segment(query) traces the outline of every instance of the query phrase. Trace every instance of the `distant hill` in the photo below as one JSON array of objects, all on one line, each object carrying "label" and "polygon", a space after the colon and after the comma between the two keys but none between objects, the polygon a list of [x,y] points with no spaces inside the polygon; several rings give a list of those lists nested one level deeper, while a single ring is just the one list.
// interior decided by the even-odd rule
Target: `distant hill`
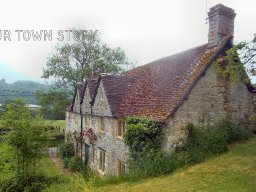
[{"label": "distant hill", "polygon": [[17,81],[13,83],[8,83],[4,80],[6,79],[1,79],[0,82],[0,104],[3,103],[4,100],[8,98],[19,98],[21,97],[31,104],[36,104],[36,101],[33,93],[34,93],[38,90],[42,89],[43,90],[48,90],[49,88],[49,86],[47,85],[31,81]]}]

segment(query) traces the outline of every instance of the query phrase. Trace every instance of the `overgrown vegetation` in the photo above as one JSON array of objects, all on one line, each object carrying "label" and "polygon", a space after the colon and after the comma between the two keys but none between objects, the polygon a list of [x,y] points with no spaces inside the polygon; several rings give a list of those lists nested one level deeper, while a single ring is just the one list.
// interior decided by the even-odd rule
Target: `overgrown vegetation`
[{"label": "overgrown vegetation", "polygon": [[62,144],[60,151],[61,156],[63,164],[65,168],[69,168],[72,172],[82,172],[84,167],[83,165],[83,161],[79,158],[75,156],[75,153],[74,144],[70,142],[65,142],[67,143]]},{"label": "overgrown vegetation", "polygon": [[[89,179],[85,179],[81,174],[73,174],[64,180],[61,184],[57,183],[53,183],[50,187],[45,188],[44,191],[51,192],[67,192],[72,191],[85,192],[90,191],[94,192],[137,191],[145,192],[166,191],[181,191],[179,192],[188,191],[254,191],[256,183],[256,176],[255,172],[256,168],[256,152],[255,148],[256,144],[256,137],[244,143],[236,143],[229,146],[229,152],[209,159],[202,163],[186,168],[175,171],[173,174],[166,175],[152,179],[143,179],[129,175],[131,177],[128,179],[128,175],[124,175],[118,178],[112,176],[101,180],[94,175],[90,176]],[[131,182],[124,182],[129,181]]]},{"label": "overgrown vegetation", "polygon": [[44,150],[48,143],[47,141],[51,138],[51,133],[45,128],[43,119],[35,114],[28,106],[26,102],[22,99],[16,99],[11,101],[10,101],[2,108],[1,119],[1,126],[8,130],[2,135],[3,140],[0,144],[0,150],[1,154],[0,161],[0,181],[1,191],[41,191],[44,187],[49,185],[53,182],[58,181],[58,178],[45,176],[40,168],[40,160],[43,154]]},{"label": "overgrown vegetation", "polygon": [[188,133],[188,138],[186,144],[181,148],[176,148],[176,152],[168,153],[161,148],[162,140],[161,124],[148,119],[135,117],[128,117],[126,123],[125,143],[129,146],[129,166],[130,170],[129,173],[139,178],[145,177],[156,176],[173,172],[179,168],[183,167],[204,161],[207,158],[213,155],[222,153],[228,150],[228,144],[238,141],[243,141],[248,139],[252,135],[251,131],[232,124],[227,122],[224,122],[217,125],[204,128],[195,127],[192,123],[187,125]]}]

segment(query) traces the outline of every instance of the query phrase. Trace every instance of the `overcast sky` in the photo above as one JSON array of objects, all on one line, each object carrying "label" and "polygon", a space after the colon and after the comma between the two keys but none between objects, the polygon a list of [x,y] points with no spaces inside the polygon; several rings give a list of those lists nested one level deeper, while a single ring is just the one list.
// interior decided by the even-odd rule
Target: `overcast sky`
[{"label": "overcast sky", "polygon": [[[6,1],[1,1],[0,16],[1,20],[0,25],[0,79],[5,78],[9,83],[18,80],[32,80],[44,82],[40,78],[48,57],[54,52],[54,46],[58,43],[56,35],[59,30],[66,30],[74,28],[101,30],[103,40],[113,47],[119,46],[124,49],[129,59],[138,65],[142,65],[154,60],[176,53],[207,42],[208,28],[208,24],[205,24],[206,14],[206,10],[215,5],[221,3],[234,9],[237,14],[235,21],[235,41],[251,40],[256,30],[256,18],[255,14],[256,0],[250,0],[157,0],[74,0],[70,1],[58,0],[44,0],[40,1],[32,0],[10,0]],[[52,41],[25,41],[21,37],[19,42],[15,30],[52,30],[53,36]],[[11,41],[3,39],[3,30],[9,30]]]}]

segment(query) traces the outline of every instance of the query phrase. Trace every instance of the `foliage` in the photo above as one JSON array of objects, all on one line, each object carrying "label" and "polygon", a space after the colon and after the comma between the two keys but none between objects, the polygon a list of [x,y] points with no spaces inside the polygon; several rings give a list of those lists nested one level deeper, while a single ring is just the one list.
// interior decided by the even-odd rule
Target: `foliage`
[{"label": "foliage", "polygon": [[[1,186],[2,186],[10,179],[14,177],[16,168],[14,160],[15,154],[12,147],[6,143],[0,143],[0,179],[0,186]],[[1,191],[1,187],[0,188],[0,192]]]},{"label": "foliage", "polygon": [[219,127],[219,128],[227,131],[227,142],[230,144],[239,141],[245,141],[249,139],[252,135],[252,128],[250,127],[245,127],[244,125],[238,124],[238,125],[230,123],[231,122],[223,122],[221,123],[217,125],[215,125]]},{"label": "foliage", "polygon": [[247,83],[251,81],[246,73],[246,71],[249,75],[253,76],[256,75],[256,70],[255,66],[256,62],[256,35],[254,35],[254,39],[252,41],[246,42],[241,42],[237,44],[233,45],[233,47],[225,52],[225,55],[218,59],[216,63],[217,68],[218,70],[224,77],[229,78],[234,81],[237,81]]},{"label": "foliage", "polygon": [[182,167],[200,162],[213,155],[216,154],[222,153],[228,150],[228,144],[237,141],[248,139],[249,134],[246,133],[246,129],[243,129],[230,123],[221,123],[217,125],[203,128],[198,128],[191,124],[187,124],[188,134],[188,138],[185,145],[180,149],[176,148],[176,152],[168,153],[161,149],[162,137],[161,128],[161,124],[144,118],[132,117],[128,117],[126,120],[126,130],[124,138],[129,150],[129,170],[130,168],[129,174],[137,175],[139,177],[145,177],[161,175],[172,172],[177,169]]},{"label": "foliage", "polygon": [[161,130],[162,124],[149,119],[137,117],[127,117],[126,120],[126,128],[124,136],[124,140],[125,144],[129,147],[129,155],[131,159],[136,160],[145,153],[153,152],[158,150],[161,148],[162,140],[162,132]]},{"label": "foliage", "polygon": [[86,130],[83,130],[83,133],[82,133],[84,137],[86,136],[91,143],[95,142],[97,139],[97,137],[95,133],[93,132],[92,128],[90,128]]},{"label": "foliage", "polygon": [[62,159],[66,158],[70,158],[75,155],[74,146],[72,143],[65,143],[61,146],[60,151],[60,152]]},{"label": "foliage", "polygon": [[129,182],[113,185],[106,185],[90,190],[93,192],[103,192],[112,191],[110,192],[129,191],[154,192],[161,191],[173,191],[177,192],[192,191],[254,191],[256,183],[256,149],[255,151],[256,143],[256,137],[244,143],[240,143],[230,146],[229,152],[210,159],[200,164],[182,169],[174,173],[150,179],[144,179],[139,182]]},{"label": "foliage", "polygon": [[[140,177],[136,177],[132,180],[131,176],[125,175],[118,178],[114,176],[108,177],[103,179],[93,176],[86,180],[81,174],[72,174],[71,176],[67,177],[65,181],[60,183],[54,183],[50,186],[44,189],[44,191],[51,192],[51,191],[60,192],[79,191],[83,192],[87,191],[96,192],[106,192],[111,191],[115,192],[124,191],[153,191],[181,191],[179,192],[188,191],[254,191],[256,183],[256,163],[255,165],[256,157],[256,152],[255,148],[256,144],[256,137],[244,143],[238,143],[235,145],[231,145],[229,152],[207,160],[203,163],[193,166],[181,169],[171,174],[165,175],[151,179],[143,179]],[[131,182],[124,182],[129,181]]]},{"label": "foliage", "polygon": [[17,179],[23,180],[31,177],[37,173],[38,169],[38,162],[41,156],[41,150],[45,147],[46,143],[45,141],[49,138],[47,133],[43,127],[43,120],[39,117],[33,117],[33,113],[28,107],[26,103],[23,99],[14,99],[11,103],[6,105],[6,109],[1,117],[2,121],[2,124],[10,129],[7,133],[4,138],[4,142],[5,142],[12,147],[15,154],[14,162],[16,163],[16,170],[15,174]]},{"label": "foliage", "polygon": [[98,70],[101,72],[107,73],[114,72],[119,72],[124,69],[131,65],[131,64],[127,59],[124,52],[120,47],[112,49],[107,44],[103,43],[98,32],[99,31],[85,30],[75,30],[74,28],[73,33],[77,40],[70,44],[67,43],[63,45],[56,46],[56,53],[48,58],[47,66],[43,71],[43,78],[47,78],[54,77],[55,82],[54,84],[58,87],[73,88],[73,92],[78,82],[84,82],[85,79],[89,77],[93,70]]},{"label": "foliage", "polygon": [[72,157],[69,159],[68,168],[73,172],[82,171],[83,169],[83,161],[80,159],[76,157]]},{"label": "foliage", "polygon": [[185,149],[187,154],[187,160],[186,160],[188,164],[192,164],[197,163],[202,161],[206,158],[214,154],[222,153],[228,150],[228,145],[227,141],[228,135],[226,130],[221,127],[217,126],[212,126],[205,129],[196,128],[193,124],[189,124],[188,123],[187,128],[189,130],[188,139],[186,143]]},{"label": "foliage", "polygon": [[67,92],[60,90],[51,89],[47,92],[46,92],[43,90],[39,90],[36,92],[36,96],[37,104],[40,105],[40,110],[41,116],[42,114],[44,118],[54,120],[60,120],[65,119],[65,114],[66,108],[70,103],[71,102]]},{"label": "foliage", "polygon": [[59,183],[63,181],[61,177],[57,176],[47,177],[46,176],[41,174],[37,174],[37,175],[30,176],[30,177],[17,180],[16,178],[9,179],[6,183],[4,183],[1,189],[4,192],[14,191],[17,192],[24,192],[22,191],[32,192],[41,191],[45,188],[54,183]]},{"label": "foliage", "polygon": [[88,181],[80,174],[79,173],[75,173],[68,177],[65,177],[63,181],[61,184],[57,183],[55,183],[48,187],[43,190],[45,192],[68,192],[72,191],[91,192],[92,190],[89,185]]}]

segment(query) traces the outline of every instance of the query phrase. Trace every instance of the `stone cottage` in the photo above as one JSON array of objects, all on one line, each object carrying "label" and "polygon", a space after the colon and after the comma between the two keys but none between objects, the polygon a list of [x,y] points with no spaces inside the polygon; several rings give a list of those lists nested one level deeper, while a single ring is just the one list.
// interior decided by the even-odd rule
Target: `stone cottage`
[{"label": "stone cottage", "polygon": [[250,115],[254,112],[254,108],[252,104],[254,90],[250,84],[245,84],[231,81],[218,74],[213,64],[219,56],[223,56],[228,49],[232,47],[235,14],[233,9],[218,4],[210,9],[208,14],[209,18],[209,26],[208,43],[184,51],[152,62],[120,74],[101,74],[93,76],[84,83],[77,86],[77,92],[72,104],[66,114],[66,133],[75,133],[82,134],[84,138],[82,146],[77,145],[79,150],[78,155],[81,155],[90,168],[102,174],[115,174],[119,175],[127,169],[126,165],[128,150],[124,143],[123,138],[125,130],[124,116],[143,116],[163,123],[164,138],[163,143],[163,147],[167,150],[173,150],[175,147],[183,144],[187,137],[186,124],[191,122],[197,125],[205,126],[214,124],[224,120],[228,120],[234,122],[247,122]]}]

